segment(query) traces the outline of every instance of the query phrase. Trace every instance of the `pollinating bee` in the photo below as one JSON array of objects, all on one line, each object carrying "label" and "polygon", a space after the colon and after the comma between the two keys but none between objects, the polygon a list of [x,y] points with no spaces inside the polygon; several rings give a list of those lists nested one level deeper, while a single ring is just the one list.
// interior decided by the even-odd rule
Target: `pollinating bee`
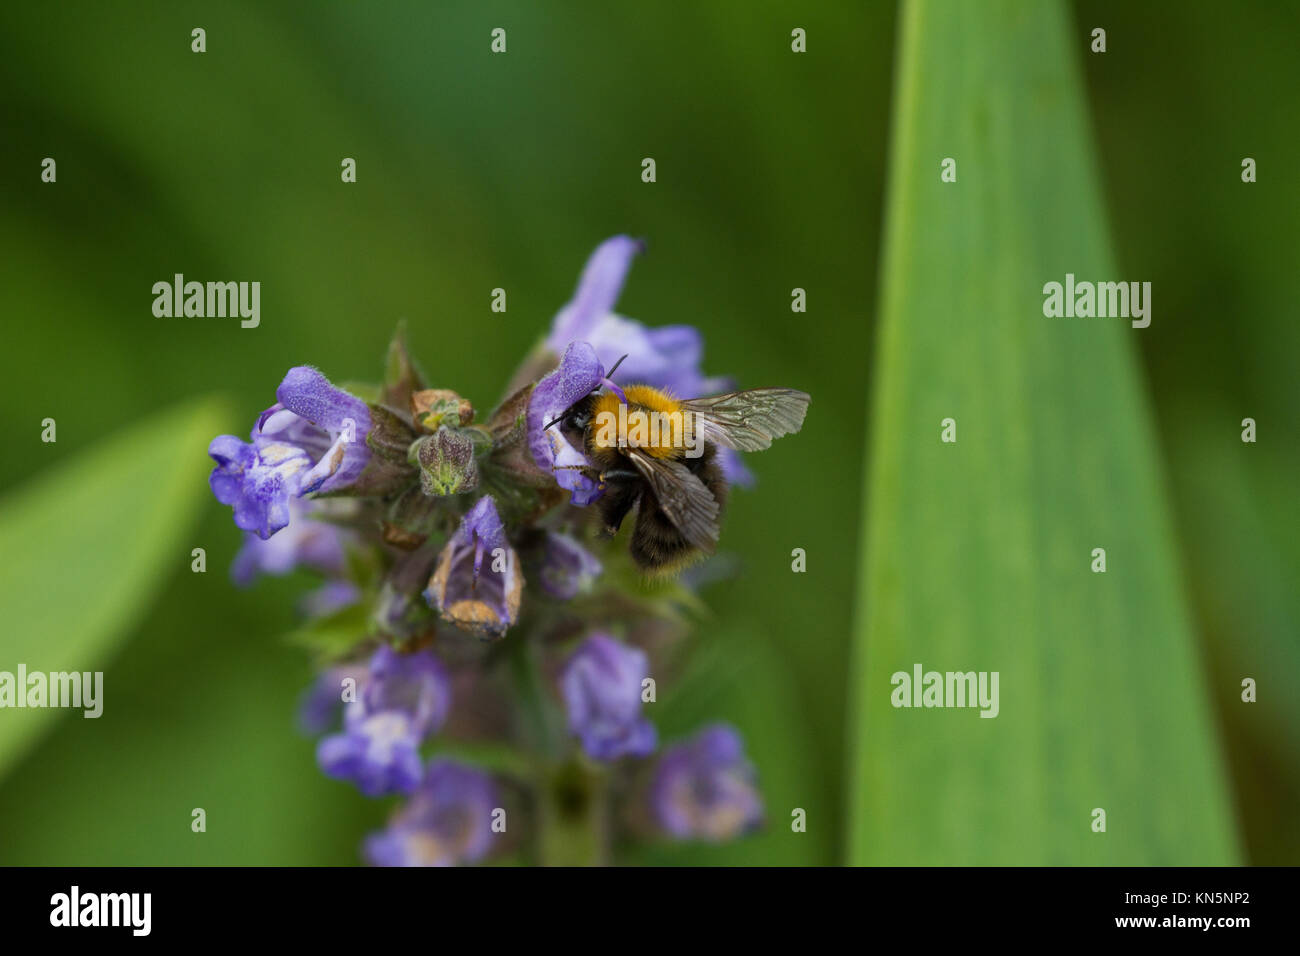
[{"label": "pollinating bee", "polygon": [[615,535],[633,508],[638,509],[629,550],[638,567],[650,575],[673,574],[716,548],[728,487],[717,459],[717,445],[748,452],[769,448],[773,439],[800,431],[811,396],[789,388],[759,388],[702,398],[680,399],[663,390],[639,383],[620,387],[611,382],[621,358],[598,386],[545,426],[558,426],[567,442],[584,450],[590,467],[572,465],[598,483],[604,494],[597,502],[607,536]]}]

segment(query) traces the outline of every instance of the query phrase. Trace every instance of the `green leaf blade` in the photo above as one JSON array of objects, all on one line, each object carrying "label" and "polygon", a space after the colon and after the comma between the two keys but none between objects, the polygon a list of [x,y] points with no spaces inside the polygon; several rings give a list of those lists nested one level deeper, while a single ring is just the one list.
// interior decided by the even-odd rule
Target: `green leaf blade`
[{"label": "green leaf blade", "polygon": [[[191,544],[184,539],[207,496],[204,478],[212,464],[203,452],[224,422],[221,403],[205,398],[162,413],[45,472],[0,502],[0,552],[7,558],[0,580],[0,604],[6,616],[5,633],[0,643],[0,669],[14,672],[20,662],[31,671],[96,671],[173,573],[189,573]],[[0,777],[31,746],[59,709],[6,709],[0,712]],[[112,686],[103,689],[106,711],[112,708]]]},{"label": "green leaf blade", "polygon": [[[896,107],[859,610],[851,688],[858,709],[850,734],[850,862],[878,864],[1211,864],[1236,862],[1236,844],[1218,745],[1183,594],[1147,403],[1142,393],[1127,319],[1044,318],[1042,286],[1071,272],[1088,281],[1126,281],[1110,253],[1073,45],[1086,50],[1057,3],[916,4],[905,6]],[[894,708],[890,675],[920,663],[926,671],[999,671],[1000,715],[983,720],[976,709]],[[1089,570],[1094,547],[1107,549],[1108,572]],[[957,443],[940,442],[940,422],[956,419]],[[940,162],[957,159],[957,182],[941,182]],[[1107,811],[1107,832],[1092,832],[1093,808]]]}]

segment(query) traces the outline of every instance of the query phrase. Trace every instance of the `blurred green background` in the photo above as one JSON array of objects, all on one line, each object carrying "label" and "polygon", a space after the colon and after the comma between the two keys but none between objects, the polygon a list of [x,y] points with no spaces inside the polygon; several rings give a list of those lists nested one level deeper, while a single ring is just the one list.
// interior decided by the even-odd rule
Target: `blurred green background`
[{"label": "blurred green background", "polygon": [[[105,717],[54,714],[25,747],[4,743],[10,713],[0,713],[0,863],[348,864],[388,808],[318,774],[311,742],[294,732],[296,699],[312,676],[306,654],[284,642],[305,577],[234,590],[225,571],[240,542],[229,515],[207,492],[207,436],[246,431],[290,365],[313,363],[337,381],[375,377],[395,321],[407,318],[412,349],[433,379],[487,408],[571,292],[584,258],[601,239],[620,231],[648,238],[650,250],[634,265],[618,311],[653,325],[688,321],[706,334],[705,369],[747,385],[795,385],[815,396],[804,432],[749,462],[760,482],[730,504],[724,545],[743,559],[742,574],[710,589],[689,700],[654,715],[668,739],[714,717],[738,724],[760,773],[771,824],[759,835],[725,847],[649,846],[624,858],[629,863],[873,863],[849,835],[934,830],[932,818],[891,808],[851,767],[890,753],[856,731],[880,684],[861,685],[852,662],[871,654],[873,609],[891,599],[859,553],[878,517],[864,511],[867,476],[913,438],[879,406],[876,323],[891,137],[900,77],[899,12],[892,3],[674,3],[634,6],[492,3],[135,4],[130,15],[91,2],[0,9],[1,275],[5,291],[0,522],[6,595],[21,595],[0,634],[0,669],[43,668],[62,651],[31,641],[54,632],[78,650],[67,667],[105,670]],[[1101,188],[1086,212],[1119,277],[1151,280],[1156,288],[1153,327],[1112,338],[1106,361],[1141,363],[1115,410],[1151,422],[1149,488],[1172,517],[1164,594],[1194,677],[1177,688],[1197,695],[1188,754],[1222,792],[1204,859],[1300,862],[1300,717],[1297,573],[1295,272],[1300,185],[1287,171],[1297,136],[1278,95],[1300,83],[1291,44],[1298,12],[1269,5],[1087,3],[1022,23],[1028,4],[994,4],[963,33],[943,24],[967,5],[933,3],[917,19],[953,42],[1043,41],[1075,53],[1044,60],[1045,81],[1080,84],[1081,165]],[[261,327],[243,331],[233,319],[155,319],[150,286],[174,275],[262,282]],[[111,521],[116,502],[78,498],[75,477],[117,468],[123,496],[165,517],[138,528]],[[140,454],[82,464],[100,441],[175,407],[174,421],[145,426]],[[979,809],[933,768],[913,767],[952,820]],[[937,723],[910,731],[939,750],[962,743]],[[42,492],[68,504],[57,523],[31,519]],[[934,666],[1010,670],[1009,661],[920,660]],[[980,848],[938,846],[928,861],[963,862]],[[1259,704],[1238,702],[1241,675],[1260,680]],[[1087,55],[1088,30],[1106,26],[1109,52]],[[1144,738],[1180,737],[1177,710]],[[125,596],[105,573],[127,562],[133,575]],[[1259,183],[1240,183],[1241,157],[1259,160]],[[1259,421],[1259,444],[1237,440],[1244,416]],[[92,608],[103,638],[76,643]],[[39,182],[43,157],[58,160],[58,184]],[[192,547],[207,548],[208,573],[190,573]],[[358,183],[339,182],[342,157],[357,159]],[[808,313],[790,313],[791,288],[807,289]],[[807,549],[808,573],[790,573],[791,548]],[[505,27],[509,52],[492,55],[489,32]],[[786,826],[792,807],[808,811],[807,834]],[[208,833],[190,833],[191,808],[207,810]],[[58,420],[58,443],[39,441],[43,418]],[[490,312],[490,292],[507,288],[508,313]],[[808,53],[790,53],[794,26],[807,30]],[[189,51],[193,27],[207,30],[207,53]],[[640,182],[645,156],[657,160],[657,183]],[[960,247],[980,255],[977,219]],[[909,236],[936,228],[917,208]],[[944,321],[978,327],[981,315],[952,313]],[[918,385],[931,359],[912,353]],[[938,155],[919,162],[937,184]],[[911,542],[922,575],[926,539]],[[1032,154],[1035,126],[1017,129]]]}]

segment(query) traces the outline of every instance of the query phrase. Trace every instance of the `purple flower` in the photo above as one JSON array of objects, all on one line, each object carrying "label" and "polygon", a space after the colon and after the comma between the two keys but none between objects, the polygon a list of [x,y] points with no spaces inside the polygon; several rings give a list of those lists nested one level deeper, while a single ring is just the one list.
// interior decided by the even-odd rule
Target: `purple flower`
[{"label": "purple flower", "polygon": [[553,473],[558,484],[571,492],[571,502],[576,505],[588,505],[601,495],[596,483],[578,469],[591,466],[582,451],[569,444],[558,427],[545,428],[548,424],[599,385],[605,375],[604,368],[597,359],[594,350],[586,342],[573,342],[565,350],[558,368],[538,382],[530,396],[527,412],[528,445],[539,468]]},{"label": "purple flower", "polygon": [[615,314],[613,310],[633,257],[644,249],[644,243],[625,236],[615,236],[599,245],[588,260],[572,300],[557,313],[546,341],[547,348],[559,355],[573,342],[584,341],[591,345],[599,359],[611,363],[625,354],[629,357],[621,367],[622,379],[667,389],[685,397],[693,397],[730,386],[725,378],[704,378],[700,369],[703,353],[703,341],[698,329],[684,324],[649,328],[636,321]]},{"label": "purple flower", "polygon": [[[611,364],[626,355],[617,375],[622,382],[652,385],[682,398],[692,398],[725,392],[735,386],[729,378],[705,376],[702,370],[703,338],[695,327],[683,324],[652,328],[614,313],[613,309],[634,255],[644,250],[644,244],[625,236],[615,236],[599,245],[588,260],[573,299],[557,313],[546,341],[547,347],[558,356],[573,343],[583,341],[591,347],[597,368],[600,362]],[[729,482],[750,485],[754,478],[733,449],[719,447],[719,462]],[[538,457],[538,465],[548,469],[550,462]],[[588,504],[575,493],[573,504]],[[530,435],[535,434],[530,419]]]},{"label": "purple flower", "polygon": [[611,313],[597,320],[581,339],[591,345],[598,358],[611,363],[623,355],[629,356],[620,367],[617,374],[621,382],[648,384],[684,398],[690,398],[722,392],[732,387],[731,380],[721,377],[707,377],[702,374],[703,339],[701,333],[690,325],[677,325],[649,328],[638,322]]},{"label": "purple flower", "polygon": [[422,739],[440,728],[445,721],[450,707],[450,680],[442,664],[431,651],[424,650],[413,653],[400,653],[387,646],[381,646],[370,660],[369,677],[360,700],[369,713],[399,711],[409,715],[414,728]]},{"label": "purple flower", "polygon": [[289,525],[267,540],[245,531],[243,544],[231,567],[231,575],[237,585],[248,586],[260,575],[283,576],[300,567],[306,567],[330,577],[323,585],[303,596],[299,603],[300,614],[314,621],[356,604],[363,594],[358,586],[345,578],[347,546],[354,541],[354,533],[327,521],[316,520],[308,516],[315,507],[309,500],[289,499]]},{"label": "purple flower", "polygon": [[294,499],[289,504],[289,524],[283,532],[267,539],[248,532],[231,568],[232,577],[239,586],[249,586],[259,574],[278,576],[287,574],[301,566],[329,575],[340,575],[345,569],[345,545],[351,535],[330,522],[314,520],[310,516],[310,502]]},{"label": "purple flower", "polygon": [[312,735],[322,734],[336,727],[343,710],[343,697],[346,686],[344,682],[350,679],[359,693],[368,677],[368,668],[363,664],[351,664],[332,667],[320,674],[316,680],[303,696],[299,709],[298,717],[299,725],[304,733]]},{"label": "purple flower", "polygon": [[754,784],[754,770],[744,756],[742,739],[734,729],[721,723],[704,728],[691,740],[667,749],[661,758],[649,792],[652,812],[666,832],[680,839],[695,838],[720,843],[757,827],[762,822],[763,806]]},{"label": "purple flower", "polygon": [[378,797],[396,793],[409,793],[418,783],[420,771],[419,740],[409,715],[394,711],[369,714],[350,705],[345,712],[345,732],[321,739],[317,749],[317,759],[322,772],[333,778],[352,781],[367,797]]},{"label": "purple flower", "polygon": [[517,620],[523,583],[516,553],[507,540],[504,527],[491,495],[479,499],[463,519],[457,531],[443,548],[425,593],[426,600],[449,622],[486,638],[500,637]]},{"label": "purple flower", "polygon": [[726,479],[731,484],[750,488],[755,482],[754,475],[747,467],[738,451],[724,446],[717,446],[718,462]]},{"label": "purple flower", "polygon": [[303,366],[290,369],[277,390],[277,403],[263,412],[253,430],[250,445],[231,435],[219,436],[210,443],[209,454],[218,463],[210,477],[211,489],[219,502],[233,507],[235,524],[266,539],[290,523],[289,501],[311,492],[338,490],[355,481],[371,458],[365,439],[372,423],[366,403],[333,386],[318,370]]},{"label": "purple flower", "polygon": [[562,600],[571,600],[594,580],[603,571],[600,561],[568,535],[547,531],[543,547],[540,579],[544,590],[553,597]]},{"label": "purple flower", "polygon": [[602,242],[591,255],[586,263],[573,297],[555,316],[547,344],[551,351],[560,354],[571,342],[586,339],[597,322],[611,313],[620,293],[633,257],[644,249],[644,243],[626,236],[616,236]]},{"label": "purple flower", "polygon": [[595,634],[584,641],[566,664],[559,679],[571,732],[580,738],[584,750],[595,759],[611,760],[621,756],[645,756],[654,751],[657,738],[655,727],[641,716],[642,681],[648,676],[648,662],[645,652],[623,644],[604,634]]},{"label": "purple flower", "polygon": [[429,766],[412,798],[399,810],[386,829],[367,838],[363,854],[375,866],[443,866],[478,862],[490,851],[493,839],[494,812],[499,805],[497,790],[490,776],[471,767],[446,760],[434,760]]},{"label": "purple flower", "polygon": [[361,600],[363,593],[360,587],[348,580],[341,578],[335,578],[306,594],[299,600],[299,610],[304,618],[315,621],[332,615],[356,604]]},{"label": "purple flower", "polygon": [[345,707],[344,732],[322,739],[317,750],[318,764],[327,776],[353,781],[364,794],[372,797],[412,791],[420,780],[421,767],[418,749],[424,739],[444,724],[450,705],[450,680],[438,659],[429,650],[403,655],[383,645],[370,660],[368,679],[358,699]]}]

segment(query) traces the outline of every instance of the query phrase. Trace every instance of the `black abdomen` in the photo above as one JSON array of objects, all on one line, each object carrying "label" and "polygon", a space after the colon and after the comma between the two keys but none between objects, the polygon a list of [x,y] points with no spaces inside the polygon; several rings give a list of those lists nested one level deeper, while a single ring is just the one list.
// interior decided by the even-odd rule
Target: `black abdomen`
[{"label": "black abdomen", "polygon": [[[634,560],[643,571],[650,572],[675,570],[696,557],[697,551],[661,510],[657,498],[647,484],[641,495],[634,533],[630,545],[630,551]],[[697,458],[682,458],[682,463],[705,484],[719,505],[719,519],[726,499],[727,485],[717,461],[714,447],[706,444],[704,454]]]}]

